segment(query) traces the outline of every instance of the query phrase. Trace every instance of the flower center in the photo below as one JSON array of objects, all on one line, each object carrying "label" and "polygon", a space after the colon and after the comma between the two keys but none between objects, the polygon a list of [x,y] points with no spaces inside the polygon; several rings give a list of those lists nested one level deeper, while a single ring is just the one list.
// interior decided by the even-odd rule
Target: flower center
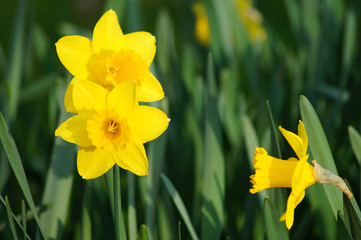
[{"label": "flower center", "polygon": [[108,130],[107,128],[108,132],[109,132],[113,134],[117,132],[118,131],[119,123],[115,122],[117,121],[111,120],[108,124]]},{"label": "flower center", "polygon": [[125,148],[127,143],[129,142],[130,130],[127,123],[127,119],[119,119],[119,116],[113,111],[109,111],[105,110],[95,114],[92,119],[88,120],[87,125],[87,129],[89,137],[92,141],[93,145],[101,149],[106,149],[110,151],[117,151],[118,149]]},{"label": "flower center", "polygon": [[121,49],[119,52],[109,56],[99,56],[98,60],[94,67],[94,72],[96,77],[101,84],[111,86],[117,86],[120,82],[130,80],[135,81],[139,86],[145,77],[148,71],[148,67],[141,55],[132,50],[128,49]]}]

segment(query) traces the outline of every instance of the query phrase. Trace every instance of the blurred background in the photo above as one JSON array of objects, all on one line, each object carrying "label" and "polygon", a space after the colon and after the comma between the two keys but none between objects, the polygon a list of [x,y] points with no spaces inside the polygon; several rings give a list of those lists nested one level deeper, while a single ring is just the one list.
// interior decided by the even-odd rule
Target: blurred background
[{"label": "blurred background", "polygon": [[[58,125],[71,115],[65,111],[62,98],[71,77],[56,55],[55,44],[59,38],[68,35],[81,35],[91,38],[94,26],[105,11],[112,9],[116,11],[123,32],[148,31],[156,37],[157,52],[151,69],[164,88],[166,99],[151,104],[164,110],[171,120],[168,130],[158,139],[146,145],[150,166],[149,176],[139,177],[121,169],[122,202],[124,221],[129,239],[141,238],[145,231],[151,239],[194,239],[184,219],[184,212],[188,213],[192,227],[199,239],[263,239],[267,236],[263,205],[264,196],[268,195],[274,204],[276,221],[285,210],[289,190],[269,191],[253,195],[248,192],[251,187],[249,177],[254,171],[251,163],[255,146],[263,146],[272,156],[277,156],[276,146],[280,146],[283,159],[296,156],[278,131],[274,137],[271,129],[280,125],[295,133],[300,116],[299,99],[302,94],[311,102],[325,131],[339,175],[348,180],[356,199],[360,204],[360,149],[350,138],[359,135],[361,124],[361,80],[359,32],[361,3],[355,0],[276,0],[272,1],[224,0],[183,1],[179,0],[71,0],[57,1],[35,0],[0,0],[0,108],[17,146],[35,204],[38,209],[43,228],[50,239],[108,239],[114,239],[112,200],[111,173],[94,180],[82,180],[76,170],[76,146],[54,137],[54,132]],[[285,238],[300,239],[340,239],[339,227],[322,186],[315,185],[306,190],[306,199],[295,209],[295,222],[290,232],[285,230],[284,223],[276,223],[286,233]],[[1,146],[0,151],[0,195],[8,197],[13,213],[19,216],[24,195]],[[0,206],[0,239],[13,239],[5,206]],[[26,231],[32,240],[40,237],[37,224],[29,212]],[[174,205],[175,196],[174,189],[185,205]],[[273,139],[279,139],[279,145],[275,145]]]}]

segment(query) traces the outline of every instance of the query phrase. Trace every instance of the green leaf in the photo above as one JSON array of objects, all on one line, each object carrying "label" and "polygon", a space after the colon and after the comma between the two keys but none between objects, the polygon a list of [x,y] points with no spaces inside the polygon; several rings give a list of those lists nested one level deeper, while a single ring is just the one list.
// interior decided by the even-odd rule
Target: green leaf
[{"label": "green leaf", "polygon": [[[333,157],[327,140],[321,124],[315,111],[310,103],[305,96],[300,96],[300,108],[302,119],[304,123],[308,137],[309,141],[309,145],[313,156],[322,167],[332,172],[337,175],[337,171]],[[322,184],[327,196],[334,214],[335,218],[337,218],[337,212],[340,210],[342,214],[343,208],[342,192],[338,188],[333,185],[329,184]]]},{"label": "green leaf", "polygon": [[14,240],[17,240],[18,239],[15,226],[13,216],[13,214],[11,210],[10,204],[8,200],[8,198],[9,197],[5,196],[5,204],[8,216],[8,219],[10,224],[12,235]]},{"label": "green leaf", "polygon": [[225,184],[225,171],[222,142],[221,128],[218,110],[217,107],[217,92],[215,80],[215,75],[213,67],[213,62],[210,54],[208,58],[207,75],[207,87],[205,129],[204,159],[203,192],[202,214],[201,227],[201,235],[202,239],[218,239],[221,233],[224,221],[224,206]]},{"label": "green leaf", "polygon": [[24,59],[24,36],[25,20],[26,0],[20,0],[17,10],[13,35],[11,40],[12,45],[10,55],[10,61],[7,74],[6,75],[8,81],[9,87],[9,96],[7,110],[6,115],[5,113],[6,118],[9,122],[13,122],[16,116],[18,105],[20,88],[21,84],[21,75],[23,71]]},{"label": "green leaf", "polygon": [[[242,126],[244,130],[244,137],[246,144],[246,149],[248,157],[250,168],[253,172],[253,164],[252,162],[254,155],[255,148],[259,146],[259,143],[257,135],[253,125],[248,116],[244,115],[242,118]],[[263,202],[263,201],[266,196],[266,191],[262,191],[257,193],[259,197],[260,203],[262,206]]]},{"label": "green leaf", "polygon": [[[28,239],[30,240],[30,238],[28,234],[26,232],[25,226],[24,224],[24,228],[21,224],[18,219],[12,211],[11,213],[13,218],[18,225],[25,234],[26,238],[24,236],[24,239]],[[6,208],[6,202],[4,198],[0,195],[0,200]],[[0,231],[2,231],[6,226],[6,224],[1,224],[0,227]],[[28,218],[27,220],[29,220]]]},{"label": "green leaf", "polygon": [[361,137],[359,133],[358,133],[356,129],[351,126],[349,126],[348,129],[349,137],[353,151],[354,152],[356,157],[358,161],[359,166],[361,166]]},{"label": "green leaf", "polygon": [[193,240],[194,239],[199,239],[194,229],[187,211],[183,202],[179,194],[169,179],[163,174],[161,174],[162,179],[164,184],[165,184],[167,190],[171,197],[179,212],[183,219],[190,234]]},{"label": "green leaf", "polygon": [[92,196],[92,185],[91,181],[87,181],[85,186],[84,197],[82,207],[81,230],[80,228],[80,239],[83,240],[92,239],[92,231],[91,218],[92,200],[91,202]]},{"label": "green leaf", "polygon": [[137,238],[137,240],[149,240],[149,236],[147,228],[145,225],[141,225]]},{"label": "green leaf", "polygon": [[347,218],[349,223],[352,235],[354,239],[358,239],[361,235],[361,215],[360,210],[353,196],[351,199],[348,199],[345,194],[343,197],[344,203],[344,210],[345,218]]},{"label": "green leaf", "polygon": [[289,239],[288,232],[284,222],[280,222],[279,219],[278,212],[277,212],[275,207],[270,198],[266,197],[264,201],[264,213],[265,227],[267,238],[271,240],[274,239],[280,240],[283,239]]},{"label": "green leaf", "polygon": [[18,182],[26,200],[33,214],[42,235],[45,240],[46,236],[41,224],[30,190],[23,166],[21,161],[20,156],[15,143],[13,139],[9,133],[8,127],[2,114],[0,112],[0,138],[12,169]]},{"label": "green leaf", "polygon": [[21,213],[22,219],[23,229],[24,239],[26,239],[27,235],[26,229],[27,217],[26,212],[26,208],[24,200],[23,199],[21,203],[22,207],[22,215]]},{"label": "green leaf", "polygon": [[[62,238],[63,233],[69,210],[71,206],[70,204],[71,192],[73,184],[76,149],[76,145],[65,141],[59,137],[56,137],[54,143],[49,167],[47,173],[42,201],[43,204],[52,204],[52,207],[40,216],[41,223],[45,230],[47,237],[55,239],[56,238]],[[72,115],[66,112],[65,108],[63,105],[63,97],[68,83],[64,81],[57,86],[56,93],[59,98],[58,101],[60,108],[59,124],[63,122]]]},{"label": "green leaf", "polygon": [[348,226],[345,220],[343,215],[342,215],[340,211],[338,211],[337,224],[337,229],[338,239],[341,240],[351,240],[353,239],[348,228]]}]

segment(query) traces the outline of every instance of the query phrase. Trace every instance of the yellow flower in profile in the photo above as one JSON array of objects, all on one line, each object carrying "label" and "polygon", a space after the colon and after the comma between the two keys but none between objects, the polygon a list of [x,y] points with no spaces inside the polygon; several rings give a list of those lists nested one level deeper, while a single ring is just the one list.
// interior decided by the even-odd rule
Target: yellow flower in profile
[{"label": "yellow flower in profile", "polygon": [[77,168],[80,175],[86,179],[90,179],[98,177],[107,172],[110,168],[116,164],[123,168],[132,172],[137,175],[148,175],[148,161],[143,144],[156,138],[162,134],[168,127],[169,120],[165,113],[156,108],[145,106],[139,106],[136,96],[136,84],[132,81],[123,81],[116,86],[112,90],[108,91],[100,85],[91,81],[85,80],[74,81],[72,90],[74,107],[78,114],[70,118],[59,126],[54,134],[61,137],[68,142],[74,143],[80,146],[77,156]]},{"label": "yellow flower in profile", "polygon": [[56,48],[59,59],[72,75],[75,76],[67,91],[65,102],[66,109],[70,112],[75,112],[74,106],[72,106],[71,91],[73,82],[78,81],[78,77],[98,83],[110,90],[125,81],[135,81],[136,85],[138,100],[146,102],[161,100],[164,96],[164,92],[159,82],[149,70],[151,64],[155,55],[156,49],[154,36],[147,32],[136,32],[124,35],[119,25],[117,15],[113,10],[108,10],[100,19],[94,28],[92,40],[81,36],[66,36],[60,39],[56,44]]},{"label": "yellow flower in profile", "polygon": [[268,155],[265,149],[260,147],[256,148],[255,156],[253,160],[255,174],[250,176],[253,187],[250,192],[254,194],[264,189],[276,187],[283,187],[292,188],[292,189],[287,202],[287,211],[281,216],[280,221],[286,221],[286,225],[289,230],[292,226],[294,221],[294,210],[298,204],[302,201],[305,195],[305,189],[317,182],[314,173],[314,167],[307,162],[309,156],[307,153],[308,140],[305,128],[301,120],[299,121],[298,130],[298,135],[279,127],[280,130],[296,154],[298,158],[290,158],[287,160],[278,159]]},{"label": "yellow flower in profile", "polygon": [[257,9],[252,7],[252,4],[250,0],[236,0],[235,3],[239,17],[244,25],[245,27],[251,42],[254,43],[261,43],[265,41],[267,37],[267,35],[264,29],[261,24],[263,19],[261,14],[260,13]]}]

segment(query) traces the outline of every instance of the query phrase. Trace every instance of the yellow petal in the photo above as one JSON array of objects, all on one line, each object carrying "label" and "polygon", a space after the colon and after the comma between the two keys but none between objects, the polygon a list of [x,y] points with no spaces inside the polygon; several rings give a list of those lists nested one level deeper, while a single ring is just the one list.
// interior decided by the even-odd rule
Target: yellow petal
[{"label": "yellow petal", "polygon": [[156,79],[152,73],[148,71],[147,76],[141,81],[141,85],[137,87],[137,92],[138,100],[143,102],[147,102],[156,101],[162,99],[164,96],[163,88],[162,87],[158,80]]},{"label": "yellow petal", "polygon": [[116,52],[123,46],[124,42],[123,34],[121,29],[119,25],[118,19],[116,14],[114,10],[109,10],[103,15],[97,23],[94,29],[93,36],[93,50],[96,55],[101,54],[107,54]]},{"label": "yellow petal", "polygon": [[124,41],[125,39],[124,47],[127,48],[131,49],[140,54],[146,62],[148,67],[150,66],[154,58],[156,50],[156,48],[155,44],[156,40],[154,36],[147,32],[136,32],[124,35]]},{"label": "yellow petal", "polygon": [[92,145],[92,143],[88,136],[88,133],[86,129],[87,124],[87,120],[91,119],[92,115],[90,114],[85,113],[81,113],[70,118],[59,126],[56,130],[55,133],[56,136],[60,136],[62,138],[66,141],[77,144],[78,145],[84,147],[88,147]]},{"label": "yellow petal", "polygon": [[107,90],[100,85],[93,82],[94,81],[82,80],[77,81],[76,79],[71,82],[72,86],[71,91],[72,89],[72,94],[67,94],[65,102],[70,102],[72,101],[74,109],[77,111],[75,112],[96,110],[98,111],[106,108],[105,102],[107,94],[108,94]]},{"label": "yellow petal", "polygon": [[118,113],[120,118],[121,118],[130,114],[138,105],[136,98],[136,89],[135,91],[136,86],[134,82],[132,81],[123,81],[116,87],[112,90],[108,96],[107,101],[107,105],[108,109],[112,109]]},{"label": "yellow petal", "polygon": [[116,163],[122,168],[130,171],[137,175],[142,176],[143,176],[148,174],[148,161],[144,147],[140,142],[129,142],[126,146],[126,147],[127,148],[118,150],[117,152],[113,154]]},{"label": "yellow petal", "polygon": [[282,221],[286,220],[286,227],[290,230],[292,226],[294,221],[294,211],[298,204],[301,202],[305,195],[305,191],[302,191],[300,194],[296,195],[292,194],[294,193],[292,191],[287,202],[287,209],[285,213],[283,214],[279,220]]},{"label": "yellow petal", "polygon": [[129,125],[132,133],[144,143],[152,140],[156,138],[162,134],[167,128],[169,124],[169,120],[170,120],[164,112],[156,108],[147,106],[140,106],[129,121]]},{"label": "yellow petal", "polygon": [[92,179],[100,176],[104,174],[113,166],[114,166],[115,162],[112,156],[111,152],[105,150],[101,150],[94,147],[87,147],[89,148],[80,147],[78,152],[77,159],[77,165],[78,173],[85,179]]},{"label": "yellow petal", "polygon": [[80,36],[67,36],[62,38],[55,44],[57,53],[59,58],[62,63],[68,70],[74,76],[80,73],[80,72],[87,71],[89,68],[93,58],[93,53],[90,39]]},{"label": "yellow petal", "polygon": [[307,134],[303,123],[300,119],[299,121],[298,130],[298,134],[301,139],[302,139],[303,145],[303,154],[305,155],[307,154],[308,140]]},{"label": "yellow petal", "polygon": [[281,127],[279,127],[279,129],[290,145],[300,160],[304,155],[303,142],[299,136],[291,132],[286,130]]},{"label": "yellow petal", "polygon": [[88,72],[82,72],[73,78],[68,87],[65,94],[64,99],[64,104],[67,111],[73,113],[77,113],[77,111],[73,103],[73,94],[74,82],[80,81],[81,80],[85,80],[96,81],[95,77],[90,73]]}]

